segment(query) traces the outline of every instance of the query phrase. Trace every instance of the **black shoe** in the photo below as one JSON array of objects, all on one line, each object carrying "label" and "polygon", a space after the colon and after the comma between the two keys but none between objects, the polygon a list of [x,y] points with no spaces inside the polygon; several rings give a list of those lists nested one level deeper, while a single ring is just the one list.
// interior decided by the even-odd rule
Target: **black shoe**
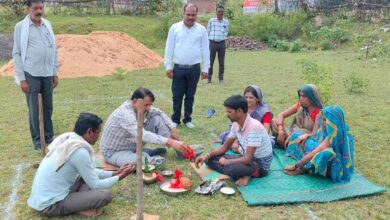
[{"label": "black shoe", "polygon": [[144,148],[143,151],[144,152],[148,154],[149,156],[153,156],[158,155],[165,154],[167,151],[165,147],[158,147],[156,148]]}]

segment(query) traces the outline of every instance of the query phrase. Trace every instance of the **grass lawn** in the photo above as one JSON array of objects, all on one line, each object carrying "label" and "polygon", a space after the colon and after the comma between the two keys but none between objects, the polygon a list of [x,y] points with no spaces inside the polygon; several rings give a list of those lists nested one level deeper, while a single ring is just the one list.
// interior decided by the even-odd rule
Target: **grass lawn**
[{"label": "grass lawn", "polygon": [[[199,83],[193,114],[193,121],[197,126],[193,131],[180,126],[181,138],[192,145],[201,144],[208,150],[217,132],[226,129],[228,122],[224,112],[223,101],[232,94],[240,94],[247,85],[256,84],[262,88],[265,102],[269,104],[275,115],[299,100],[296,91],[304,82],[300,79],[301,69],[296,61],[303,58],[316,58],[320,64],[332,68],[334,75],[334,103],[341,105],[345,111],[346,119],[356,140],[355,151],[356,166],[367,179],[386,188],[390,187],[389,163],[390,150],[387,145],[390,141],[390,136],[386,132],[390,130],[389,106],[390,82],[389,72],[390,64],[387,60],[359,60],[360,54],[348,49],[336,51],[320,52],[285,53],[269,51],[253,52],[237,52],[231,51],[227,52],[225,85],[221,86],[215,81],[211,84]],[[316,219],[316,216],[322,219],[389,219],[390,196],[388,192],[377,196],[358,198],[322,204],[318,203],[291,205],[248,207],[240,195],[225,197],[218,193],[211,197],[199,196],[192,192],[178,197],[171,197],[160,193],[158,184],[145,186],[145,209],[147,213],[158,214],[165,219]],[[155,105],[168,113],[172,114],[170,81],[165,75],[164,66],[155,69],[130,72],[122,80],[112,76],[97,78],[62,79],[59,86],[54,93],[54,113],[53,118],[55,133],[58,134],[72,130],[75,121],[79,113],[85,111],[96,113],[104,119],[128,97],[133,90],[140,86],[149,87],[156,95]],[[0,211],[5,212],[2,208],[7,206],[7,197],[12,191],[11,185],[14,180],[14,169],[17,164],[32,163],[40,158],[39,152],[34,151],[31,144],[27,120],[27,109],[25,98],[11,77],[0,77],[0,140],[2,173],[0,177]],[[136,180],[134,175],[118,183],[112,190],[114,197],[113,202],[106,207],[103,214],[99,219],[128,219],[136,209]],[[21,174],[21,184],[18,189],[18,198],[16,206],[13,210],[15,219],[42,219],[26,205],[35,171],[32,167],[24,168]],[[351,72],[359,73],[371,81],[365,93],[357,94],[348,94],[343,85],[343,79]],[[163,167],[172,169],[179,168],[198,185],[201,179],[190,169],[188,162],[180,162],[174,159],[174,154],[171,150],[167,155],[167,161]],[[64,32],[69,33],[79,29],[82,23],[88,23],[85,18],[80,21],[64,18],[60,21],[53,17],[48,17],[55,24],[66,23],[75,28]],[[91,24],[94,30],[123,30],[132,35],[132,18],[126,17],[121,25],[128,22],[129,31],[118,24],[118,28],[98,28]],[[217,113],[212,119],[205,118],[206,110],[211,107],[215,108]],[[90,22],[105,23],[97,17],[92,17]],[[139,30],[134,32],[134,38],[142,38]],[[76,215],[60,219],[81,219]],[[141,29],[147,33],[153,33],[148,29]],[[63,33],[60,29],[56,26],[57,33]],[[162,54],[162,48],[156,51]],[[98,143],[94,148],[98,150]]]}]

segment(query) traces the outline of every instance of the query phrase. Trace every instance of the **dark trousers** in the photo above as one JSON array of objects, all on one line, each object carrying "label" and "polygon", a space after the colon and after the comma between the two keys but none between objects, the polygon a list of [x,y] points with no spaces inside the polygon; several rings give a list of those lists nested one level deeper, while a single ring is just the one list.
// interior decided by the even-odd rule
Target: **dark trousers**
[{"label": "dark trousers", "polygon": [[225,41],[219,42],[210,41],[209,45],[210,51],[210,67],[208,75],[208,80],[211,81],[213,73],[213,66],[216,56],[217,52],[218,53],[219,71],[219,79],[220,81],[224,79],[224,67],[225,59],[226,43]]},{"label": "dark trousers", "polygon": [[29,123],[30,131],[33,143],[35,148],[40,148],[41,144],[40,141],[39,118],[38,93],[42,94],[43,113],[44,117],[44,129],[45,139],[46,143],[50,143],[53,139],[53,131],[52,118],[51,120],[53,109],[53,77],[35,77],[30,75],[29,73],[25,72],[25,76],[30,89],[29,93],[26,93],[26,97],[29,113]]},{"label": "dark trousers", "polygon": [[191,115],[193,110],[194,97],[196,92],[198,82],[200,78],[200,63],[188,68],[186,66],[185,68],[175,65],[173,71],[172,89],[173,99],[173,108],[172,121],[178,124],[180,124],[181,113],[181,109],[184,95],[185,96],[184,103],[184,117],[183,122],[186,123],[192,121]]},{"label": "dark trousers", "polygon": [[39,212],[41,214],[47,216],[64,216],[92,209],[97,209],[107,205],[112,200],[112,196],[109,190],[91,190],[88,186],[83,180],[82,178],[78,178],[74,185],[71,187],[70,192],[63,200],[56,203]]},{"label": "dark trousers", "polygon": [[260,177],[265,176],[267,172],[259,166],[261,165],[255,161],[254,161],[249,165],[244,164],[240,163],[235,163],[222,166],[219,162],[220,158],[223,157],[227,159],[235,159],[240,157],[242,156],[236,155],[221,155],[223,156],[219,156],[211,158],[210,158],[208,162],[206,163],[208,167],[220,173],[222,173],[229,176],[235,180],[239,179],[246,176],[256,177]]}]

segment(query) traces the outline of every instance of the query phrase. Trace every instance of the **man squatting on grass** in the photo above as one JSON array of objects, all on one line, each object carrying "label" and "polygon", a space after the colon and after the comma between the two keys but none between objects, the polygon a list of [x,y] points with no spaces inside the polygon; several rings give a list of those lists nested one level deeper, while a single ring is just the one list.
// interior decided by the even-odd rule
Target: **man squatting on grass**
[{"label": "man squatting on grass", "polygon": [[[164,145],[175,150],[180,153],[188,153],[188,146],[185,142],[179,141],[179,134],[172,121],[163,111],[153,106],[155,100],[155,96],[149,89],[141,87],[135,90],[131,96],[130,100],[127,100],[113,112],[112,112],[104,126],[103,133],[100,143],[100,148],[104,156],[105,160],[109,163],[117,166],[121,166],[125,164],[136,162],[137,130],[137,111],[136,104],[138,99],[143,99],[145,120],[142,139],[144,144],[155,144]],[[143,161],[147,160],[151,161],[153,156],[165,153],[166,151],[165,147],[159,147],[157,148],[144,148]]]},{"label": "man squatting on grass", "polygon": [[92,161],[93,151],[92,145],[98,140],[102,121],[98,116],[90,113],[81,113],[75,124],[74,132],[65,133],[59,136],[48,146],[49,152],[42,161],[36,173],[32,187],[30,198],[28,200],[28,205],[41,214],[47,216],[63,216],[75,213],[91,217],[97,216],[101,214],[101,208],[111,202],[112,198],[109,188],[127,176],[135,170],[135,164],[125,165],[115,172],[95,169]]},{"label": "man squatting on grass", "polygon": [[[272,147],[270,138],[265,128],[258,120],[254,119],[248,114],[248,104],[245,98],[240,95],[234,95],[225,100],[224,105],[226,109],[227,116],[231,121],[233,123],[229,134],[224,144],[219,148],[197,158],[195,164],[199,168],[200,164],[204,162],[212,169],[229,176],[235,180],[237,185],[243,186],[247,185],[251,177],[263,177],[268,173],[273,157]],[[240,155],[227,155],[225,154],[236,140],[238,141]]]}]

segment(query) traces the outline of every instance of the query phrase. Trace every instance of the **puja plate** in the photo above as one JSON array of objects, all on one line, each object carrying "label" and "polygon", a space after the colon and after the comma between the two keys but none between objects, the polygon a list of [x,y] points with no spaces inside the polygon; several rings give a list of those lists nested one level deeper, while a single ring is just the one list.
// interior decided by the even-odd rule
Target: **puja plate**
[{"label": "puja plate", "polygon": [[160,186],[161,191],[168,195],[175,196],[179,195],[180,194],[184,193],[190,190],[191,189],[175,188],[170,188],[170,186],[171,186],[169,181],[162,183]]}]

